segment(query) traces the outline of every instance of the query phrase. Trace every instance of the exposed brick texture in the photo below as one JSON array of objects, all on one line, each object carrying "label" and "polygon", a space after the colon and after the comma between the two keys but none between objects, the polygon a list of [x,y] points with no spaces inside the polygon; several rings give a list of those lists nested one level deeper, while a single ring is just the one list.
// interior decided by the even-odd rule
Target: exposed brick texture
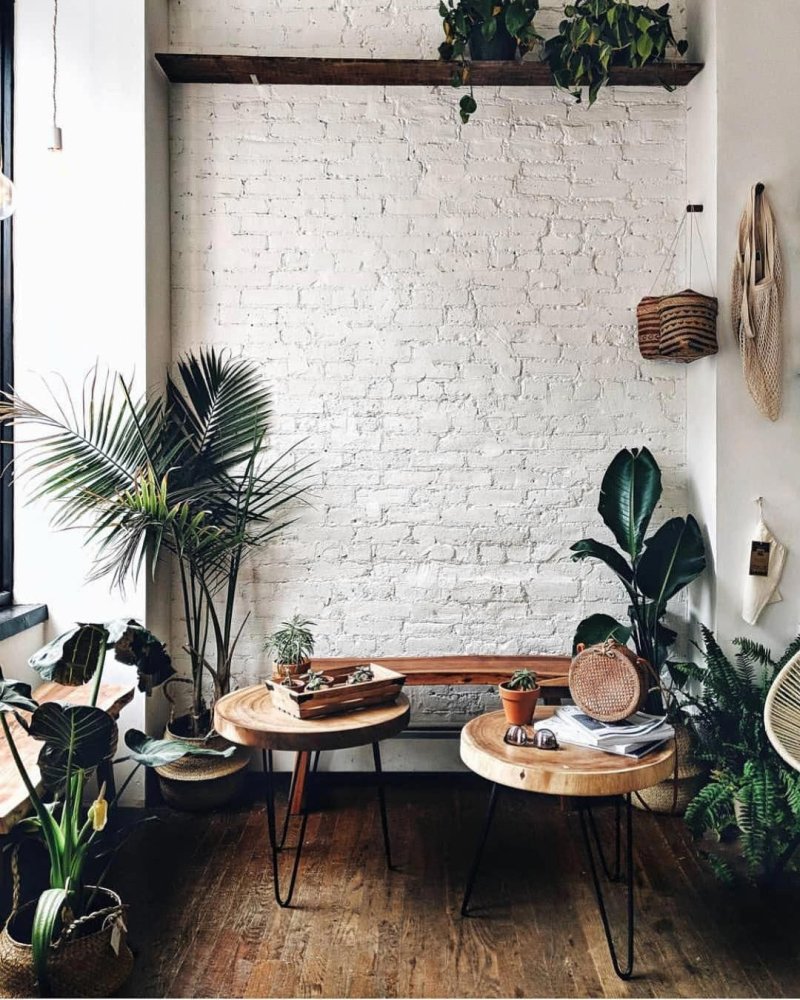
[{"label": "exposed brick texture", "polygon": [[[650,289],[685,205],[685,99],[682,91],[608,89],[591,111],[550,90],[479,91],[479,112],[466,128],[457,123],[458,91],[424,89],[192,87],[172,88],[174,352],[203,343],[223,344],[258,358],[274,388],[276,448],[303,439],[297,455],[317,457],[315,499],[300,521],[242,574],[243,607],[253,608],[237,664],[240,683],[263,675],[262,636],[296,609],[318,621],[319,652],[326,654],[567,651],[576,621],[594,610],[624,611],[615,581],[599,569],[571,564],[567,546],[587,534],[606,537],[595,510],[601,472],[619,447],[648,443],[666,472],[665,513],[683,512],[685,408],[683,366],[642,362],[635,347],[635,303]],[[268,14],[257,0],[175,0],[171,12],[174,49],[217,51],[243,49],[278,54],[417,56],[434,52],[440,29],[435,2],[374,4],[280,0]],[[441,715],[480,704],[473,692],[457,698],[440,691],[425,699]],[[541,25],[552,27],[559,19],[548,10]]]}]

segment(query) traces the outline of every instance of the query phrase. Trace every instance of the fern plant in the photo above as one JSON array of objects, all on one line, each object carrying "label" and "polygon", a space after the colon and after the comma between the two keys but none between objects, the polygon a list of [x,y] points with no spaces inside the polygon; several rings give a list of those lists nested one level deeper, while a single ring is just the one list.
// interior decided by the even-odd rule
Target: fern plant
[{"label": "fern plant", "polygon": [[[742,853],[749,875],[756,880],[770,880],[786,867],[800,842],[800,776],[788,768],[769,743],[763,720],[764,704],[771,685],[778,672],[800,649],[799,635],[776,661],[769,649],[744,637],[733,640],[738,650],[731,662],[708,629],[702,628],[705,665],[683,664],[684,677],[702,683],[702,694],[687,696],[685,703],[686,718],[695,735],[694,758],[712,765],[710,780],[688,806],[684,820],[697,837],[708,831],[721,839],[738,828]],[[718,876],[729,882],[734,873],[725,858],[709,853],[708,858]]]}]

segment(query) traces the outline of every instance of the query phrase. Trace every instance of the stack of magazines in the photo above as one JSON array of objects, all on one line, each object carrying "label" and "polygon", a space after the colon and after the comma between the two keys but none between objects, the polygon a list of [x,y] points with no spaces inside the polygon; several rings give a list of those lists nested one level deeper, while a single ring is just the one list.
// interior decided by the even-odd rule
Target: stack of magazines
[{"label": "stack of magazines", "polygon": [[635,758],[643,757],[674,736],[674,728],[666,722],[665,717],[638,712],[619,722],[608,723],[596,720],[585,714],[575,705],[559,707],[551,718],[534,723],[534,730],[547,729],[553,732],[560,743],[570,744],[597,749],[609,753]]}]

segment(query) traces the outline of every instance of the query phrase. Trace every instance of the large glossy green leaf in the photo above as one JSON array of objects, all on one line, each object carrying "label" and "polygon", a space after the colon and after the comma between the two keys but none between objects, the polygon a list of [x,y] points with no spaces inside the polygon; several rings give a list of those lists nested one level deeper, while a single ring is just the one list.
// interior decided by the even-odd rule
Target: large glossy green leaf
[{"label": "large glossy green leaf", "polygon": [[154,688],[162,684],[175,674],[169,655],[164,644],[152,633],[134,619],[117,619],[105,624],[109,637],[109,643],[113,646],[115,659],[119,662],[136,667],[138,675],[139,689],[149,694]]},{"label": "large glossy green leaf", "polygon": [[626,585],[631,585],[633,581],[633,573],[632,569],[623,556],[610,546],[593,539],[584,539],[570,546],[573,553],[573,561],[578,561],[588,558],[594,558],[600,560],[612,569]]},{"label": "large glossy green leaf", "polygon": [[589,646],[604,642],[611,637],[622,645],[626,645],[631,635],[631,628],[624,625],[609,615],[598,613],[588,617],[581,622],[576,631],[573,642],[573,655],[577,654],[579,644]]},{"label": "large glossy green leaf", "polygon": [[101,665],[104,658],[108,633],[102,624],[79,624],[56,638],[43,647],[30,657],[28,663],[34,669],[46,680],[72,686],[79,686],[89,681]]},{"label": "large glossy green leaf", "polygon": [[2,674],[0,674],[0,713],[14,713],[21,710],[32,712],[36,710],[37,704],[32,698],[30,685],[18,681],[2,679]]},{"label": "large glossy green leaf", "polygon": [[140,731],[132,729],[126,732],[124,739],[129,751],[129,758],[144,766],[157,767],[172,763],[186,756],[207,756],[230,757],[235,751],[233,745],[221,751],[178,740],[161,740],[152,738]]},{"label": "large glossy green leaf", "polygon": [[636,577],[639,589],[661,609],[670,598],[696,578],[706,567],[704,544],[701,531],[694,517],[690,515],[685,519],[678,517],[670,519],[646,542],[645,548],[637,568]]},{"label": "large glossy green leaf", "polygon": [[598,510],[607,526],[612,532],[621,548],[630,555],[634,564],[641,551],[645,533],[662,491],[660,470],[653,456],[647,448],[620,451],[611,462],[603,478]]},{"label": "large glossy green leaf", "polygon": [[47,988],[47,968],[50,949],[63,927],[65,910],[69,903],[70,892],[63,888],[49,888],[40,894],[34,914],[32,932],[32,955],[34,970],[44,996],[49,995]]},{"label": "large glossy green leaf", "polygon": [[31,718],[30,735],[45,743],[37,760],[43,779],[49,788],[59,788],[64,782],[68,771],[89,770],[112,756],[116,745],[117,725],[108,713],[96,707],[49,702],[38,707]]}]

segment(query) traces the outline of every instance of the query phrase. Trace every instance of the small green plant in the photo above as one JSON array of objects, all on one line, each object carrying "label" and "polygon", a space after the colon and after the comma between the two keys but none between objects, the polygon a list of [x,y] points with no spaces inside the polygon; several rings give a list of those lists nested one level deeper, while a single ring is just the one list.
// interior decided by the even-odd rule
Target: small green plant
[{"label": "small green plant", "polygon": [[[517,48],[524,55],[539,36],[532,25],[539,8],[539,0],[440,0],[439,12],[443,20],[445,40],[439,47],[439,54],[444,61],[456,61],[461,65],[454,72],[451,81],[456,88],[469,83],[468,48],[473,59],[513,59]],[[465,125],[478,107],[470,84],[470,93],[460,99],[460,116]]]},{"label": "small green plant", "polygon": [[347,685],[354,684],[363,683],[374,679],[374,674],[371,668],[367,665],[360,665],[355,668],[352,673],[347,677]]},{"label": "small green plant", "polygon": [[505,683],[505,687],[510,690],[527,691],[534,691],[538,686],[538,680],[537,675],[533,671],[523,668],[515,671],[509,680]]},{"label": "small green plant", "polygon": [[313,627],[317,624],[297,614],[288,622],[284,622],[281,627],[268,638],[265,644],[264,649],[273,653],[278,666],[289,667],[298,667],[307,662],[314,650],[314,639],[309,627]]},{"label": "small green plant", "polygon": [[[612,66],[640,67],[665,60],[668,47],[673,47],[680,56],[686,52],[688,44],[685,40],[677,41],[673,34],[668,3],[656,9],[624,0],[578,0],[564,8],[565,18],[561,23],[559,33],[545,43],[545,55],[558,86],[571,92],[579,103],[582,99],[582,88],[588,88],[589,106],[594,103],[602,86],[608,82]],[[664,84],[667,91],[675,88]]]},{"label": "small green plant", "polygon": [[[694,733],[694,758],[712,766],[710,781],[689,804],[684,818],[696,837],[708,832],[722,840],[738,829],[742,854],[750,877],[758,881],[771,881],[783,871],[800,843],[800,775],[787,767],[769,742],[764,725],[764,706],[769,688],[780,670],[800,649],[799,635],[776,661],[767,648],[744,637],[733,640],[738,650],[732,663],[709,630],[702,628],[705,665],[683,664],[686,677],[702,685],[701,694],[685,696],[686,719]],[[717,854],[705,852],[716,874],[725,881],[733,881],[731,865]]]},{"label": "small green plant", "polygon": [[305,691],[317,691],[329,686],[328,684],[328,680],[324,674],[313,670],[309,670],[306,676],[305,685]]}]

